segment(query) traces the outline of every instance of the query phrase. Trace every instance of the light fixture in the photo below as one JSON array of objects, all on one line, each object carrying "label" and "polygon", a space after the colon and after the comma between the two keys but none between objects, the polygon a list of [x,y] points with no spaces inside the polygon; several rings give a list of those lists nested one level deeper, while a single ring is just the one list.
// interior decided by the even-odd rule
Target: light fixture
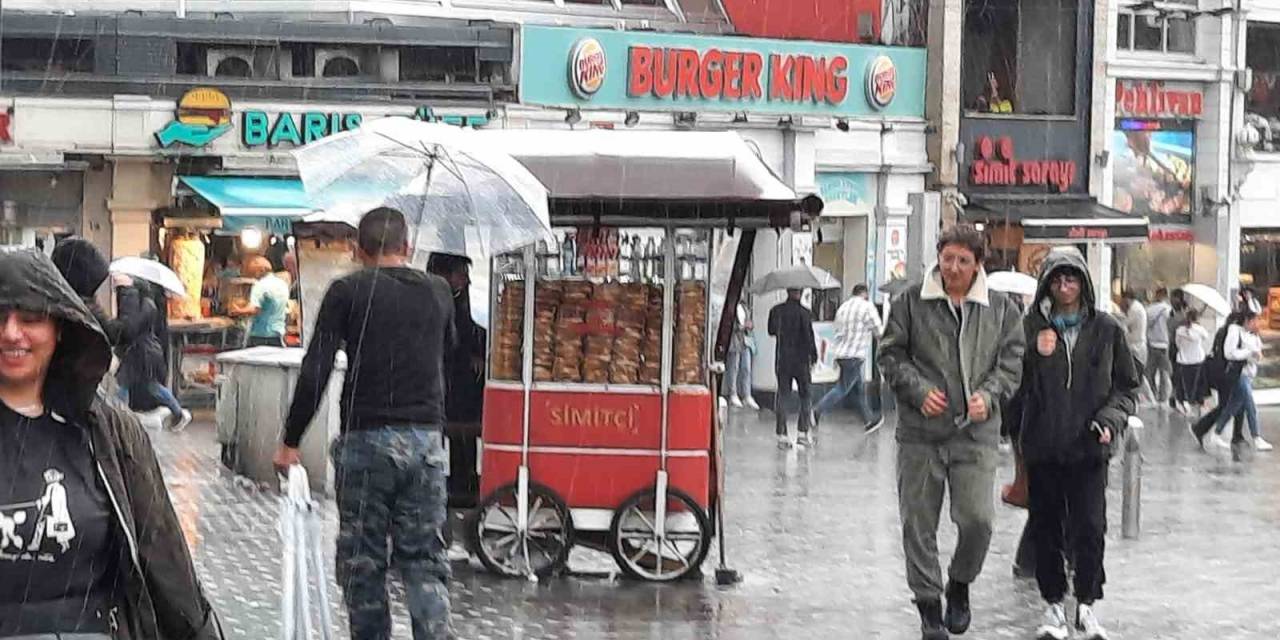
[{"label": "light fixture", "polygon": [[977,231],[982,232],[985,230],[985,224],[980,222],[974,224],[974,227]]},{"label": "light fixture", "polygon": [[242,245],[245,249],[254,250],[258,249],[261,245],[263,240],[263,235],[261,230],[251,227],[246,227],[241,231],[240,238]]},{"label": "light fixture", "polygon": [[294,236],[291,235],[286,238],[286,245],[289,250],[293,251],[296,245],[296,240]]},{"label": "light fixture", "polygon": [[677,127],[686,128],[692,128],[696,125],[697,115],[695,112],[676,112],[673,117],[674,123]]},{"label": "light fixture", "polygon": [[635,111],[628,111],[625,117],[624,124],[628,127],[632,127],[639,123],[640,119],[639,113]]},{"label": "light fixture", "polygon": [[567,112],[565,119],[566,123],[572,126],[578,124],[582,119],[581,113],[579,109],[575,107]]},{"label": "light fixture", "polygon": [[787,115],[780,118],[778,122],[778,127],[786,129],[791,128],[794,124],[794,119],[792,115]]},{"label": "light fixture", "polygon": [[839,130],[843,132],[848,132],[850,128],[848,120],[844,118],[837,118],[835,127]]},{"label": "light fixture", "polygon": [[743,112],[739,112],[734,115],[733,122],[735,124],[744,124],[748,123],[748,118],[747,114],[744,110]]}]

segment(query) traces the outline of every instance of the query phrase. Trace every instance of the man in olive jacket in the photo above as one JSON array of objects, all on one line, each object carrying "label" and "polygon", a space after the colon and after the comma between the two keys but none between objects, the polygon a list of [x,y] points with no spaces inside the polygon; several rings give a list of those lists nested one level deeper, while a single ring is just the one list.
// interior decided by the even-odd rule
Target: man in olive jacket
[{"label": "man in olive jacket", "polygon": [[[947,640],[948,632],[962,635],[970,625],[969,586],[981,572],[991,537],[994,514],[994,490],[1002,407],[1019,385],[1024,347],[1020,312],[1011,297],[988,289],[982,263],[985,252],[985,236],[969,225],[959,225],[944,232],[938,243],[938,264],[921,283],[911,287],[894,300],[881,346],[881,368],[898,401],[898,491],[908,583],[920,613],[924,640]],[[951,517],[960,533],[945,587],[947,606],[944,620],[941,601],[944,591],[936,539],[944,493],[950,488]]]}]

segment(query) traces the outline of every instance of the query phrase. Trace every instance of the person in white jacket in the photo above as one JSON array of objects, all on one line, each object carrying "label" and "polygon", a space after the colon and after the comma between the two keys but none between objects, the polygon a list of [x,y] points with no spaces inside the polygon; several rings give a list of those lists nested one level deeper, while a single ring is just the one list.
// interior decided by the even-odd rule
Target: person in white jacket
[{"label": "person in white jacket", "polygon": [[1181,323],[1175,329],[1176,360],[1174,372],[1174,397],[1178,407],[1186,414],[1192,407],[1201,408],[1208,393],[1208,382],[1204,372],[1204,363],[1207,357],[1206,345],[1210,344],[1211,338],[1206,328],[1198,322],[1200,316],[1196,310],[1187,308]]},{"label": "person in white jacket", "polygon": [[1243,412],[1250,432],[1250,440],[1258,451],[1270,451],[1274,447],[1260,436],[1258,411],[1253,397],[1253,381],[1258,372],[1258,365],[1262,357],[1262,341],[1258,334],[1260,316],[1257,303],[1252,301],[1247,310],[1242,311],[1242,322],[1231,324],[1228,328],[1223,345],[1223,354],[1228,361],[1243,362],[1241,373],[1221,412],[1214,423],[1214,443],[1223,442],[1221,436],[1227,423],[1236,415]]}]

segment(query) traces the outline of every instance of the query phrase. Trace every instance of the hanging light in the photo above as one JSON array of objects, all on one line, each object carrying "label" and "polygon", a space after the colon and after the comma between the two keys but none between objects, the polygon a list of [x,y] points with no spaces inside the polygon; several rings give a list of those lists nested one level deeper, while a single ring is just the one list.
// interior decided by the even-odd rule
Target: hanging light
[{"label": "hanging light", "polygon": [[241,230],[240,239],[243,247],[250,250],[255,250],[261,247],[263,239],[263,234],[261,230],[252,227],[248,227]]}]

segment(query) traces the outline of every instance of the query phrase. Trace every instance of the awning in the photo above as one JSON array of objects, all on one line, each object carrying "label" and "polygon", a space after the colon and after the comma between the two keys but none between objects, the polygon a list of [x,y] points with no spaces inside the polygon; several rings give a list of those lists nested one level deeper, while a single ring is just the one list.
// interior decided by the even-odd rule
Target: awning
[{"label": "awning", "polygon": [[233,231],[252,226],[276,233],[289,233],[292,222],[314,211],[308,200],[300,180],[292,178],[238,177],[215,176],[185,176],[178,179],[199,197],[218,209],[223,219],[223,228]]},{"label": "awning", "polygon": [[752,143],[735,132],[607,130],[595,129],[576,131],[516,129],[489,129],[476,132],[529,169],[549,191],[553,213],[560,216],[702,218],[786,217],[787,213],[798,210],[814,216],[821,211],[821,200],[816,196],[800,197],[768,167]]},{"label": "awning", "polygon": [[1099,241],[1109,243],[1143,243],[1148,240],[1149,226],[1147,217],[1134,216],[1098,203],[1091,197],[1038,198],[992,198],[972,197],[961,218],[966,222],[1015,223],[1022,225],[1025,242],[1074,243]]}]

